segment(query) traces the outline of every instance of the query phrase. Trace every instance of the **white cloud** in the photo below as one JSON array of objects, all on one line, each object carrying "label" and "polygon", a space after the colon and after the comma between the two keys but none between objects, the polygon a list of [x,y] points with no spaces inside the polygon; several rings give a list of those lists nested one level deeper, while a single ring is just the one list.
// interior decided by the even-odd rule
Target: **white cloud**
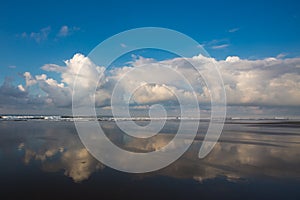
[{"label": "white cloud", "polygon": [[68,26],[62,26],[58,34],[58,36],[63,36],[61,37],[66,36],[69,34],[69,30]]},{"label": "white cloud", "polygon": [[140,87],[133,95],[133,99],[136,103],[141,104],[149,103],[154,102],[159,102],[173,99],[174,97],[174,95],[172,91],[168,89],[165,85],[157,85],[159,84],[151,85],[147,84],[145,85]]},{"label": "white cloud", "polygon": [[245,104],[268,105],[292,105],[294,106],[299,105],[300,91],[299,83],[300,73],[295,67],[300,61],[299,58],[280,60],[272,58],[272,59],[267,58],[262,60],[236,60],[233,64],[232,62],[220,61],[221,71],[224,79],[228,100],[229,103],[236,104]]},{"label": "white cloud", "polygon": [[30,73],[31,72],[25,72],[23,75],[25,79],[26,85],[26,87],[32,86],[33,85],[37,83],[37,82],[32,76]]},{"label": "white cloud", "polygon": [[223,49],[228,47],[230,45],[228,44],[224,44],[220,45],[215,45],[210,48],[214,49]]},{"label": "white cloud", "polygon": [[205,42],[200,46],[204,46],[208,48],[215,49],[215,50],[227,48],[229,45],[230,47],[230,44],[229,39],[225,38],[221,39],[216,39],[209,41]]},{"label": "white cloud", "polygon": [[236,62],[240,61],[240,58],[237,56],[228,56],[225,61],[228,62]]},{"label": "white cloud", "polygon": [[124,48],[128,47],[127,46],[126,44],[122,43],[119,45]]},{"label": "white cloud", "polygon": [[[42,103],[60,107],[70,107],[72,102],[72,97],[73,83],[76,76],[79,83],[78,91],[82,105],[91,100],[94,96],[92,89],[97,84],[97,89],[95,95],[96,101],[96,105],[100,107],[106,107],[110,105],[110,100],[113,88],[117,82],[121,80],[121,85],[124,95],[120,101],[130,98],[135,104],[132,106],[145,106],[157,103],[168,105],[172,102],[176,102],[176,95],[187,102],[193,99],[195,94],[200,104],[210,103],[210,95],[212,92],[217,94],[221,88],[213,88],[211,92],[199,75],[197,70],[209,80],[215,80],[214,75],[209,73],[208,69],[215,64],[219,67],[220,72],[223,78],[227,99],[227,103],[231,106],[238,106],[242,105],[253,106],[300,106],[300,73],[299,69],[300,63],[300,58],[279,59],[275,58],[270,58],[255,60],[242,59],[236,56],[230,56],[223,60],[217,60],[199,55],[191,58],[177,58],[160,61],[148,58],[135,57],[133,62],[129,63],[125,66],[114,68],[104,73],[105,68],[95,64],[88,58],[81,54],[75,54],[71,59],[65,61],[65,66],[60,66],[53,64],[47,64],[42,67],[43,70],[59,73],[61,77],[60,81],[53,79],[44,74],[33,76],[28,72],[24,72],[25,86],[19,85],[14,91],[19,92],[23,96],[26,92],[30,92],[29,88],[35,85],[42,90],[45,95],[40,98]],[[188,87],[186,81],[190,83],[194,86],[195,92]],[[6,92],[10,90],[5,87],[2,90]],[[152,80],[152,83],[146,84],[148,80]],[[191,65],[191,63],[197,68],[195,70]],[[97,82],[101,74],[101,80]]]},{"label": "white cloud", "polygon": [[48,36],[51,30],[51,27],[49,26],[44,28],[43,28],[38,32],[32,32],[29,34],[25,33],[27,32],[22,33],[22,37],[25,38],[29,38],[34,40],[38,43],[39,43],[48,39]]},{"label": "white cloud", "polygon": [[22,38],[27,38],[28,36],[26,32],[23,32],[21,35]]},{"label": "white cloud", "polygon": [[49,36],[51,32],[53,32],[50,26],[46,27],[43,28],[36,32],[24,32],[20,34],[18,34],[15,36],[21,38],[26,39],[30,39],[35,41],[38,43],[40,43],[49,39],[52,39],[57,40],[59,36],[60,37],[65,37],[70,35],[77,31],[81,30],[80,29],[79,27],[73,26],[71,27],[66,25],[62,25],[64,26],[61,26],[56,35],[56,39],[55,37],[55,33],[52,38]]},{"label": "white cloud", "polygon": [[24,75],[26,83],[26,88],[30,87],[37,84],[42,91],[46,93],[47,102],[56,106],[61,107],[70,107],[72,102],[72,96],[73,82],[76,76],[78,82],[80,82],[79,92],[82,97],[83,101],[93,97],[90,88],[98,83],[98,78],[103,71],[104,71],[103,67],[96,66],[90,59],[80,54],[75,54],[72,59],[65,61],[65,66],[60,66],[53,64],[47,64],[42,66],[42,70],[56,72],[61,74],[61,83],[52,78],[48,78],[46,74],[36,75],[34,78],[29,72],[25,72]]},{"label": "white cloud", "polygon": [[63,25],[60,29],[57,35],[59,37],[65,37],[71,34],[76,31],[80,30],[80,28],[75,26],[71,27],[67,26],[68,25]]},{"label": "white cloud", "polygon": [[233,29],[229,29],[228,32],[232,33],[236,32],[240,30],[240,28],[231,28]]},{"label": "white cloud", "polygon": [[287,56],[289,54],[285,53],[281,53],[276,56],[277,59],[281,59]]},{"label": "white cloud", "polygon": [[69,87],[65,87],[64,83],[59,83],[55,80],[51,78],[46,78],[48,77],[44,74],[40,75],[35,77],[39,86],[46,94],[47,92],[47,98],[52,100],[47,102],[53,102],[56,106],[61,107],[67,107],[71,106],[71,93],[72,95],[71,88]]},{"label": "white cloud", "polygon": [[26,91],[24,87],[20,84],[19,86],[18,84],[18,88],[21,92],[25,92]]},{"label": "white cloud", "polygon": [[[227,57],[225,60],[215,61],[219,68],[224,81],[224,85],[226,89],[228,103],[235,105],[265,105],[288,106],[295,106],[300,105],[300,72],[298,68],[300,62],[300,58],[284,59],[269,58],[258,60],[251,60],[241,59],[235,55],[231,57]],[[167,64],[171,68],[176,68],[177,71],[189,78],[189,82],[196,83],[197,76],[185,60],[191,63],[204,73],[205,69],[211,65],[213,59],[200,56],[197,57],[184,59],[178,58],[170,60],[150,63],[151,67],[151,73],[140,74],[137,76],[157,76],[157,79],[164,81],[160,84],[164,84],[171,88],[180,90],[183,83],[179,78],[169,73],[164,72],[158,73],[158,68],[156,72],[156,65],[159,63]],[[146,88],[137,93],[142,97],[144,104],[146,99],[152,100],[151,96],[155,96],[161,100],[172,100],[173,96],[169,93],[157,86],[152,86],[150,90]],[[209,93],[205,94],[205,85],[201,90],[199,85],[197,96],[198,95],[201,102],[209,101]],[[214,79],[208,74],[206,74],[208,79]],[[157,94],[164,94],[165,99]],[[133,81],[133,76],[129,78]],[[183,92],[191,92],[186,90]],[[121,72],[123,75],[125,72]]]}]

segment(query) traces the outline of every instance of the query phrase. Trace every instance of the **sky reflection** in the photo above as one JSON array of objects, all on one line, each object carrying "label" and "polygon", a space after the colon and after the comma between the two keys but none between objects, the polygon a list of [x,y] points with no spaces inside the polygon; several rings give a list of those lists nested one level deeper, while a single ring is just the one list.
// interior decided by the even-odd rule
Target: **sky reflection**
[{"label": "sky reflection", "polygon": [[[132,176],[142,178],[157,176],[166,176],[174,178],[187,179],[191,179],[202,183],[207,180],[222,177],[229,181],[237,182],[255,178],[261,178],[265,177],[281,179],[294,179],[299,180],[300,176],[300,135],[297,131],[297,127],[291,126],[276,127],[274,130],[272,124],[251,124],[227,123],[220,140],[209,155],[200,161],[197,156],[203,137],[202,133],[207,123],[203,122],[200,127],[198,136],[189,150],[179,159],[168,167],[155,172],[136,175]],[[58,172],[63,171],[64,175],[71,178],[74,182],[78,183],[88,179],[96,172],[101,173],[105,166],[92,157],[84,147],[76,134],[74,126],[72,122],[0,122],[1,133],[0,160],[4,159],[9,155],[21,159],[24,166],[38,165],[43,172]],[[153,151],[164,146],[173,138],[172,129],[174,126],[174,122],[169,123],[160,134],[149,139],[138,140],[128,136],[124,136],[116,126],[114,122],[103,122],[102,127],[108,131],[108,137],[115,143],[123,148],[134,151],[141,152]]]}]

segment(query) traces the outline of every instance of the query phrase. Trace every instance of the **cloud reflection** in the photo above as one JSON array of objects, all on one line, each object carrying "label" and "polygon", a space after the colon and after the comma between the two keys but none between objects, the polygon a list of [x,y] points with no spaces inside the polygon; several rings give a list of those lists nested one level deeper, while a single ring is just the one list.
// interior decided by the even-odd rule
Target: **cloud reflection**
[{"label": "cloud reflection", "polygon": [[[205,159],[199,160],[197,154],[203,137],[200,133],[191,148],[178,160],[169,166],[165,168],[155,172],[144,174],[134,175],[134,177],[141,178],[145,178],[151,176],[169,176],[175,178],[193,179],[197,181],[201,182],[218,177],[224,177],[229,181],[243,181],[254,177],[293,178],[300,179],[300,135],[294,127],[289,128],[285,126],[281,128],[272,129],[272,126],[265,127],[263,132],[261,126],[250,126],[246,124],[226,124],[220,142],[216,144],[212,152]],[[24,152],[23,160],[27,166],[34,162],[40,162],[42,170],[46,172],[53,172],[64,171],[64,175],[70,177],[76,182],[80,182],[89,178],[93,173],[98,172],[104,169],[104,165],[100,163],[88,153],[81,143],[75,132],[74,125],[66,122],[71,128],[59,130],[55,123],[51,126],[44,126],[43,132],[27,134],[20,143],[16,144],[16,148]],[[109,138],[123,148],[141,152],[148,151],[152,151],[162,147],[168,143],[173,137],[171,133],[163,133],[148,140],[141,141],[122,135],[113,122],[104,122],[105,128],[110,131],[108,133]],[[281,130],[282,134],[270,134],[271,132],[280,132]]]},{"label": "cloud reflection", "polygon": [[32,161],[33,162],[40,162],[42,170],[46,172],[55,172],[63,170],[65,175],[72,178],[76,182],[80,182],[89,178],[94,172],[104,168],[104,166],[91,156],[86,149],[82,145],[78,137],[71,132],[65,130],[59,131],[55,128],[47,128],[47,130],[38,137],[39,132],[33,139],[30,135],[29,138],[25,138],[28,142],[23,142],[19,144],[18,149],[20,150],[24,150],[24,156],[23,160],[26,165],[30,165]]}]

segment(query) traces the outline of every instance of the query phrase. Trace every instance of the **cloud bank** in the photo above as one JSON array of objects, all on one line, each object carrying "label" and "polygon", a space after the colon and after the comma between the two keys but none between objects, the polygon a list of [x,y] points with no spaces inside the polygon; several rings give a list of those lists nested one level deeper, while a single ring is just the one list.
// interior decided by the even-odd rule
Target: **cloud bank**
[{"label": "cloud bank", "polygon": [[[20,103],[24,106],[30,102],[38,102],[44,106],[59,108],[71,108],[72,100],[73,83],[76,76],[80,86],[78,91],[82,97],[82,106],[89,99],[94,97],[94,91],[90,91],[91,87],[97,85],[95,96],[96,106],[100,108],[108,108],[110,105],[110,100],[113,89],[115,85],[118,81],[122,81],[121,86],[124,93],[123,100],[128,100],[134,106],[146,106],[158,103],[167,105],[176,105],[178,96],[186,102],[196,96],[200,105],[210,103],[210,95],[213,91],[217,93],[219,88],[212,88],[217,90],[215,91],[209,90],[204,81],[198,73],[197,70],[208,79],[213,80],[216,78],[211,74],[207,73],[207,69],[214,64],[218,66],[223,80],[227,98],[227,102],[229,106],[262,106],[295,107],[300,106],[300,58],[268,58],[256,60],[252,60],[242,59],[236,56],[230,56],[223,60],[218,61],[212,58],[208,58],[201,55],[190,58],[177,58],[159,61],[152,59],[140,57],[135,57],[133,61],[122,66],[112,68],[107,70],[102,66],[98,66],[87,57],[81,54],[76,54],[70,59],[65,61],[65,65],[61,66],[54,64],[47,64],[42,67],[46,74],[32,75],[29,71],[23,74],[25,84],[16,87],[7,81],[0,87],[1,105],[9,104],[18,106]],[[57,72],[61,78],[56,80],[47,76],[46,72]],[[155,83],[148,84],[139,80],[146,80],[155,78]],[[193,85],[194,92],[187,86],[186,80]],[[32,88],[40,91],[37,96],[32,94]],[[174,73],[169,73],[169,69],[173,69]],[[130,94],[134,89],[134,93],[130,96],[125,96]],[[144,69],[140,66],[148,66]],[[184,80],[180,75],[186,78]],[[140,68],[140,70],[132,70]]]}]

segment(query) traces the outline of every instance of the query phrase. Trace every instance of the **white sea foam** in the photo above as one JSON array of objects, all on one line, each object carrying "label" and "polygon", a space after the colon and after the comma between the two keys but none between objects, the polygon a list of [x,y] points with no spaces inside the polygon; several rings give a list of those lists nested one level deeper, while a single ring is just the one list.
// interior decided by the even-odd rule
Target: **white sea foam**
[{"label": "white sea foam", "polygon": [[[161,117],[149,118],[151,117],[133,117],[129,118],[125,117],[97,116],[97,118],[90,116],[70,116],[50,115],[0,115],[0,121],[33,121],[91,121],[95,120],[102,121],[135,121],[168,120],[183,120],[190,121],[195,120],[208,121],[211,119],[209,118],[201,118],[187,117],[185,118],[173,116],[168,116],[167,118]],[[300,119],[296,118],[282,117],[259,117],[255,118],[245,117],[229,117],[225,120],[228,121],[235,121],[248,120],[252,121],[271,120],[275,121],[296,120],[300,120]]]}]

